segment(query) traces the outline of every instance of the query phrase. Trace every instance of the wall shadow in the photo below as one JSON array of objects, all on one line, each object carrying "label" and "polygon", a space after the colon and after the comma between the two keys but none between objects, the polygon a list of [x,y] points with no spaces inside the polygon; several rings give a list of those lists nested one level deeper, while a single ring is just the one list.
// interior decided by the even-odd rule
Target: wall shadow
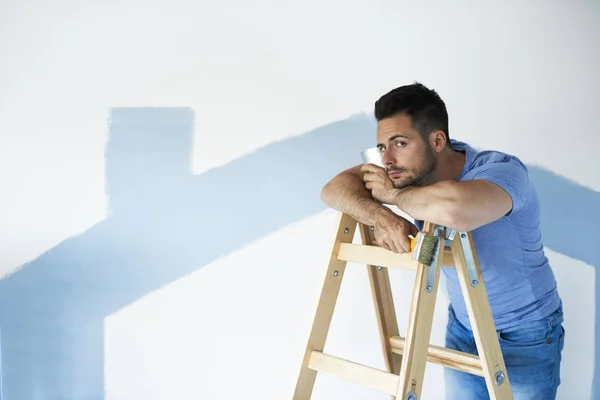
[{"label": "wall shadow", "polygon": [[[373,145],[375,122],[370,116],[359,115],[271,144],[225,165],[196,176],[191,173],[194,114],[190,108],[119,108],[111,110],[106,155],[106,184],[111,216],[81,234],[70,238],[23,266],[15,273],[0,282],[0,315],[2,355],[3,400],[44,398],[104,399],[104,376],[103,319],[107,316],[148,294],[199,269],[214,260],[289,225],[326,209],[319,196],[320,188],[336,173],[360,162],[360,150]],[[543,208],[543,231],[546,246],[595,266],[600,265],[598,247],[592,245],[590,212],[599,217],[600,194],[533,165],[531,175],[538,188]],[[588,234],[583,241],[566,240],[564,233],[574,228]],[[599,319],[596,314],[596,344]]]},{"label": "wall shadow", "polygon": [[[571,181],[538,166],[529,166],[530,176],[536,187],[541,201],[541,221],[543,240],[545,246],[568,257],[582,261],[594,267],[595,312],[594,317],[594,365],[593,380],[591,386],[592,399],[600,398],[599,388],[600,378],[600,277],[598,269],[600,265],[600,246],[593,232],[597,229],[596,225],[600,219],[600,193]],[[566,314],[565,319],[570,317]]]}]

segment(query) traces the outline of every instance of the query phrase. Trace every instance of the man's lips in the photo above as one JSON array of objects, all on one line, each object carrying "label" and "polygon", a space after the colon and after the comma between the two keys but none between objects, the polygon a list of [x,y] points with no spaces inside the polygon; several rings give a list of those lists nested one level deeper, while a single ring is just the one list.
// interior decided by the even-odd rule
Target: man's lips
[{"label": "man's lips", "polygon": [[401,171],[391,171],[387,174],[392,178],[397,178],[401,176],[403,172]]}]

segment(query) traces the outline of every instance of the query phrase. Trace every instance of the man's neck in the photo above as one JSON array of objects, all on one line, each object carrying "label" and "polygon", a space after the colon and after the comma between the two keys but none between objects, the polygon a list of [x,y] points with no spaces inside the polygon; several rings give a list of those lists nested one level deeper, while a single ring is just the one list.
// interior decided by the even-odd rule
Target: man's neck
[{"label": "man's neck", "polygon": [[439,155],[435,172],[436,181],[449,180],[457,180],[461,173],[466,161],[466,154],[462,151],[457,151],[448,146]]}]

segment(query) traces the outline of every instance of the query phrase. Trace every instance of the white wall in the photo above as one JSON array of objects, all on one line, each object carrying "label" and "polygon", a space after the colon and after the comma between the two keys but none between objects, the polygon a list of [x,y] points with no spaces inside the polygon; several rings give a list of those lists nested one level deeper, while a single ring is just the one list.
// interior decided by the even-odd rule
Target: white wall
[{"label": "white wall", "polygon": [[[0,269],[6,273],[70,236],[78,233],[105,217],[103,163],[107,108],[122,105],[180,105],[194,107],[197,117],[194,169],[199,174],[272,142],[372,108],[373,101],[392,87],[418,80],[438,90],[450,107],[451,135],[479,147],[505,150],[599,192],[600,184],[596,115],[600,105],[600,57],[597,45],[600,38],[600,6],[591,2],[498,2],[491,4],[429,2],[416,7],[412,2],[334,1],[276,2],[258,1],[227,4],[218,2],[144,1],[86,4],[75,2],[25,4],[11,0],[0,5],[0,178],[4,194],[0,201]],[[228,398],[244,393],[251,399],[290,399],[323,276],[335,214],[325,211],[201,268],[197,273],[152,294],[106,319],[106,358],[107,399]],[[594,267],[549,250],[565,305],[567,335],[560,398],[589,398],[593,364],[594,330]],[[329,351],[375,366],[383,366],[364,267],[349,268],[330,336]],[[382,395],[325,377],[319,379],[313,399],[384,399]],[[412,274],[393,273],[399,321],[405,324]],[[428,367],[423,398],[438,398],[444,387],[440,368]],[[442,343],[446,300],[440,295],[432,341]]]}]

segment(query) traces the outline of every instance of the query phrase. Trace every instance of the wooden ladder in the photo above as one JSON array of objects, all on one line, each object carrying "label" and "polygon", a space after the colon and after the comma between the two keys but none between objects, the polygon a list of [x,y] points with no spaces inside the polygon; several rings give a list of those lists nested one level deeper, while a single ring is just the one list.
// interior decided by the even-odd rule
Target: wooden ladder
[{"label": "wooden ladder", "polygon": [[[307,400],[311,398],[317,373],[322,371],[363,386],[386,393],[398,400],[420,400],[426,363],[430,362],[484,377],[490,398],[494,400],[513,399],[510,383],[496,333],[495,325],[472,239],[471,232],[457,232],[425,221],[422,233],[440,235],[440,247],[431,266],[420,264],[413,257],[413,252],[400,254],[389,251],[377,245],[371,228],[340,212],[339,221],[327,270],[293,397],[294,400]],[[385,371],[337,357],[323,352],[347,262],[367,265],[386,367]],[[475,338],[479,357],[474,355],[429,344],[441,265],[456,268]],[[416,276],[405,339],[400,336],[387,267],[416,270]],[[360,230],[362,244],[352,244],[357,225]],[[452,246],[442,245],[447,239]]]}]

